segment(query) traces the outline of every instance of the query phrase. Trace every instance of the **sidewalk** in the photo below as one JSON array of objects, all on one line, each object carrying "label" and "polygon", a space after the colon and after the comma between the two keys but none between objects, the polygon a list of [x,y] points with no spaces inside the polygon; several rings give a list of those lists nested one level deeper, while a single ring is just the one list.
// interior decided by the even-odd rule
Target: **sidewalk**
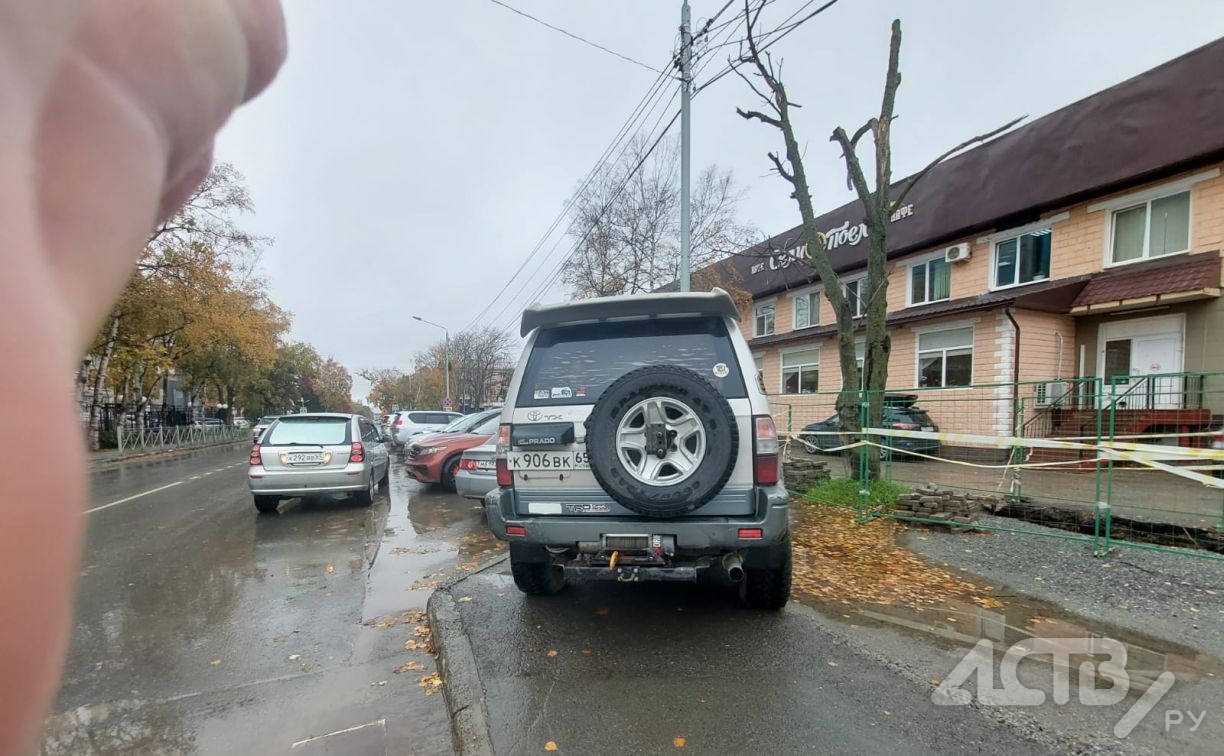
[{"label": "sidewalk", "polygon": [[89,453],[87,459],[90,470],[102,469],[130,462],[145,461],[158,458],[170,458],[205,449],[240,444],[249,444],[251,439],[243,438],[220,441],[190,446],[164,448],[144,450],[137,452],[120,451],[116,449],[104,450]]}]

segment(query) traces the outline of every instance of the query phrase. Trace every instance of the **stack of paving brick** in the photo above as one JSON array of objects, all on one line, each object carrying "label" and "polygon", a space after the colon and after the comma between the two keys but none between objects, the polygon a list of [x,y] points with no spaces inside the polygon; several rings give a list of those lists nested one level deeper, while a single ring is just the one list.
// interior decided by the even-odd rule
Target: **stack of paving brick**
[{"label": "stack of paving brick", "polygon": [[830,478],[830,473],[827,463],[823,461],[803,458],[794,458],[783,462],[783,473],[785,484],[790,492],[796,494],[804,493],[818,482]]},{"label": "stack of paving brick", "polygon": [[941,489],[929,484],[899,497],[896,504],[895,513],[899,515],[946,522],[950,525],[968,525],[975,521],[983,509],[997,510],[1003,501],[999,496]]}]

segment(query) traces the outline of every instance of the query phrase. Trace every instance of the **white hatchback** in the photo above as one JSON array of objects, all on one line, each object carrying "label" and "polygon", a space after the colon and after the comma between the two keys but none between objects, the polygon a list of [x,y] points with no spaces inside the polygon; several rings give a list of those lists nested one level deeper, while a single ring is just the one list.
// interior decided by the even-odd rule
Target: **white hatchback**
[{"label": "white hatchback", "polygon": [[421,411],[413,410],[401,412],[395,420],[393,431],[394,440],[397,444],[404,445],[413,437],[424,433],[437,431],[441,430],[454,421],[462,417],[462,413],[439,411]]}]

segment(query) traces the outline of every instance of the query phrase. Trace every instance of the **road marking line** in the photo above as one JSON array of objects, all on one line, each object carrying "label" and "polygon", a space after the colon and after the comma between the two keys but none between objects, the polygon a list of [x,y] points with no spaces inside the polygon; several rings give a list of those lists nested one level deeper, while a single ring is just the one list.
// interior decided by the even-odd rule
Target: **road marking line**
[{"label": "road marking line", "polygon": [[363,724],[339,730],[322,735],[312,737],[292,743],[291,750],[305,744],[325,738],[333,736],[347,733],[373,726],[381,726],[385,728],[385,718]]},{"label": "road marking line", "polygon": [[159,492],[175,486],[181,485],[184,481],[180,481],[182,480],[131,496],[100,506],[85,511],[84,514],[87,514],[99,511]]}]

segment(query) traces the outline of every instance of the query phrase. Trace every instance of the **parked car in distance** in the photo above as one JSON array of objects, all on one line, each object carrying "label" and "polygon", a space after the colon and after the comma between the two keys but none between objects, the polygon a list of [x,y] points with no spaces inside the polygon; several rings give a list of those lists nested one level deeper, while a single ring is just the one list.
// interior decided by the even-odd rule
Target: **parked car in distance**
[{"label": "parked car in distance", "polygon": [[438,431],[422,434],[413,438],[413,444],[428,444],[434,437],[459,433],[470,433],[482,425],[490,418],[500,416],[500,410],[488,410],[465,415]]},{"label": "parked car in distance", "polygon": [[496,443],[487,443],[463,451],[455,479],[457,492],[466,498],[482,500],[487,493],[497,487],[496,476]]},{"label": "parked car in distance", "polygon": [[195,420],[192,424],[195,429],[217,430],[225,428],[225,422],[218,418],[205,418]]},{"label": "parked car in distance", "polygon": [[456,490],[456,477],[463,452],[486,443],[498,430],[499,416],[494,414],[481,425],[466,433],[439,435],[424,443],[414,439],[406,451],[406,460],[409,472],[416,480],[429,485],[439,485],[450,491]]},{"label": "parked car in distance", "polygon": [[428,432],[440,430],[463,416],[459,413],[439,411],[424,411],[412,410],[403,412],[396,418],[393,433],[395,442],[404,446],[414,436]]},{"label": "parked car in distance", "polygon": [[[916,406],[917,394],[885,394],[883,421],[884,427],[899,430],[938,432],[939,428],[926,411]],[[839,417],[835,414],[825,420],[807,425],[798,433],[799,440],[806,451],[814,455],[852,442],[843,435],[825,435],[840,431]],[[898,437],[889,437],[884,443],[903,452],[913,452],[930,455],[938,455],[940,443],[933,439],[921,439]],[[902,454],[900,458],[909,458]]]},{"label": "parked car in distance", "polygon": [[267,429],[277,418],[277,416],[265,416],[259,418],[253,426],[253,439],[258,440],[263,431]]},{"label": "parked car in distance", "polygon": [[253,445],[249,462],[248,482],[257,510],[262,513],[275,513],[281,499],[320,494],[350,493],[359,504],[367,506],[372,503],[379,485],[387,483],[391,457],[383,442],[384,435],[373,423],[359,415],[332,413],[309,413],[286,416],[276,419]]},{"label": "parked car in distance", "polygon": [[252,427],[250,423],[246,418],[242,417],[238,417],[233,420],[233,427],[237,429],[244,429]]}]

